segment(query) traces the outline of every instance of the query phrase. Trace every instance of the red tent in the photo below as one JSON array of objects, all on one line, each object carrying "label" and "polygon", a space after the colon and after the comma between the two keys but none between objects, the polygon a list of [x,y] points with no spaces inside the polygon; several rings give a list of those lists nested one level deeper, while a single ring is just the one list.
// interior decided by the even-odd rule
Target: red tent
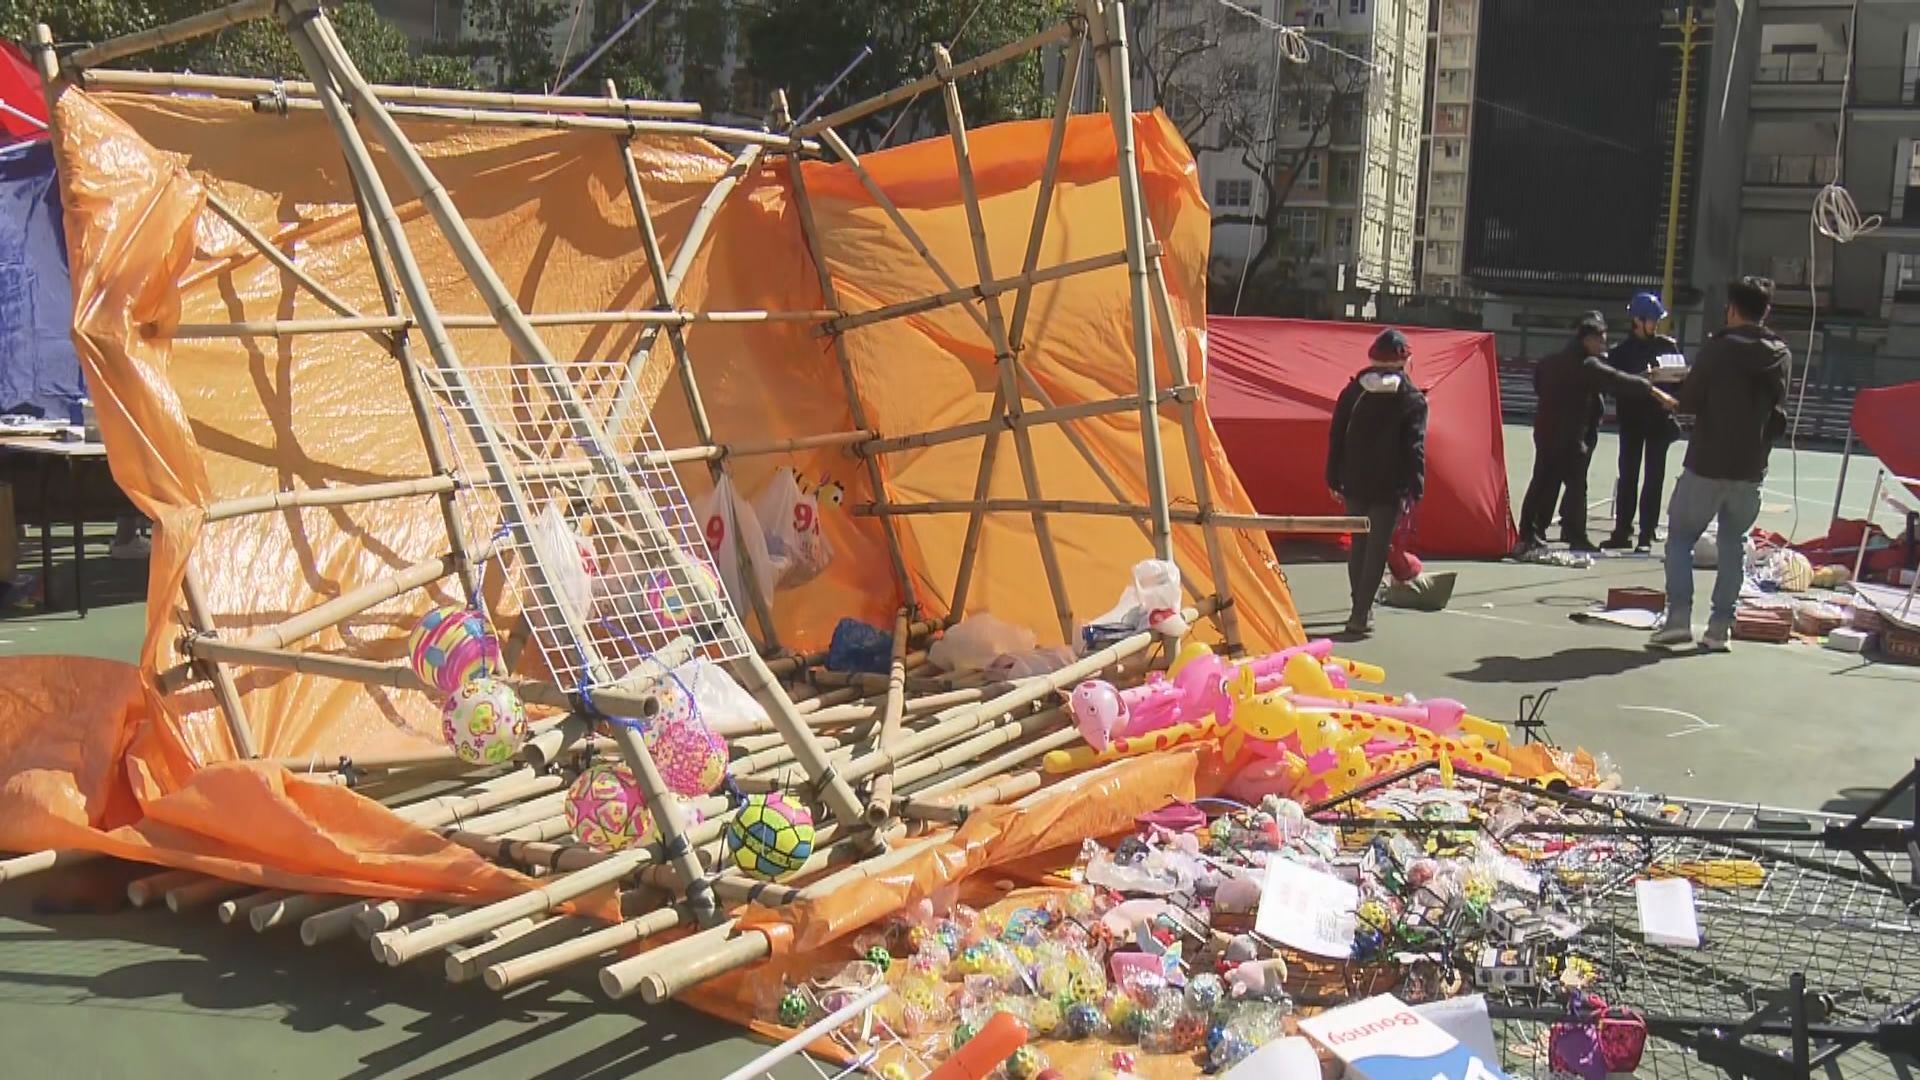
[{"label": "red tent", "polygon": [[[1338,394],[1365,363],[1368,348],[1383,326],[1281,319],[1213,317],[1208,319],[1207,400],[1214,426],[1237,474],[1261,513],[1317,515],[1343,512],[1324,485],[1329,420]],[[1414,548],[1424,556],[1499,557],[1511,550],[1516,538],[1508,497],[1493,335],[1480,332],[1403,328],[1412,346],[1411,374],[1429,400],[1426,495],[1415,516]]]},{"label": "red tent", "polygon": [[1888,387],[1858,391],[1854,401],[1851,423],[1861,442],[1896,476],[1920,477],[1920,428],[1913,423],[1920,415],[1920,380]]},{"label": "red tent", "polygon": [[47,117],[41,79],[24,54],[9,42],[0,38],[0,106],[0,143],[43,135]]}]

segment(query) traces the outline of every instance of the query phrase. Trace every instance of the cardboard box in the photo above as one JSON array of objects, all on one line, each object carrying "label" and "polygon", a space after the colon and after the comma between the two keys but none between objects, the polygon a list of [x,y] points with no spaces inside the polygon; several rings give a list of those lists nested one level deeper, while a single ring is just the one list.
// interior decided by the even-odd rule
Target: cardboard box
[{"label": "cardboard box", "polygon": [[1846,627],[1842,627],[1829,631],[1824,643],[1826,648],[1830,650],[1856,654],[1864,653],[1873,646],[1877,639],[1876,633]]},{"label": "cardboard box", "polygon": [[1497,1061],[1488,1061],[1392,995],[1380,995],[1300,1021],[1301,1030],[1345,1063],[1349,1075],[1364,1080],[1508,1080]]}]

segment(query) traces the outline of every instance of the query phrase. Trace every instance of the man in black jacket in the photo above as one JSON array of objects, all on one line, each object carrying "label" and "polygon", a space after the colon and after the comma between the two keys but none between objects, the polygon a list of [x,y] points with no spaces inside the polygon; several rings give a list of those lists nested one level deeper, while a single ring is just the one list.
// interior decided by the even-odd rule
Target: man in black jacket
[{"label": "man in black jacket", "polygon": [[1330,428],[1326,479],[1329,488],[1341,498],[1349,515],[1367,517],[1370,529],[1364,538],[1355,538],[1350,550],[1349,569],[1352,605],[1346,632],[1360,636],[1372,626],[1372,606],[1387,563],[1389,547],[1400,519],[1423,496],[1427,401],[1405,373],[1411,347],[1402,332],[1389,329],[1380,334],[1369,351],[1370,364],[1345,387],[1336,401]]},{"label": "man in black jacket", "polygon": [[1546,532],[1564,484],[1567,496],[1561,504],[1563,534],[1575,552],[1598,550],[1585,531],[1587,469],[1597,434],[1601,393],[1612,393],[1621,398],[1649,399],[1659,407],[1671,408],[1674,400],[1642,377],[1626,374],[1607,366],[1600,358],[1607,351],[1605,319],[1597,312],[1587,312],[1577,323],[1574,336],[1567,346],[1537,363],[1534,374],[1537,403],[1534,431],[1536,453],[1533,474],[1522,505],[1517,558],[1535,554],[1546,546]]},{"label": "man in black jacket", "polygon": [[[1632,547],[1643,553],[1651,550],[1659,515],[1666,473],[1668,449],[1681,433],[1672,413],[1647,397],[1620,396],[1615,403],[1619,432],[1618,476],[1615,501],[1616,524],[1612,535],[1599,546],[1606,550],[1622,550]],[[1644,377],[1657,384],[1677,385],[1686,373],[1686,361],[1677,342],[1657,331],[1667,313],[1657,293],[1643,292],[1634,296],[1628,305],[1631,333],[1606,356],[1606,364],[1624,373]],[[1639,526],[1637,544],[1633,533],[1637,514]]]},{"label": "man in black jacket", "polygon": [[1773,283],[1765,278],[1744,277],[1728,287],[1727,328],[1713,335],[1701,349],[1679,392],[1680,409],[1696,418],[1682,469],[1669,506],[1665,562],[1667,609],[1662,627],[1654,633],[1650,644],[1666,648],[1692,643],[1693,549],[1711,523],[1718,522],[1718,556],[1709,623],[1701,644],[1710,651],[1727,651],[1744,572],[1745,540],[1758,515],[1771,446],[1785,430],[1791,354],[1787,344],[1763,324],[1771,305]]}]

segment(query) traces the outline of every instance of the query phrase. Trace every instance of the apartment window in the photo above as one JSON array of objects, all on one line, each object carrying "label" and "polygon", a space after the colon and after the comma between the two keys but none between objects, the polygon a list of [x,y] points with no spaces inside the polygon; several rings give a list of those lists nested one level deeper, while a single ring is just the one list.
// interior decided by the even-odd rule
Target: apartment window
[{"label": "apartment window", "polygon": [[1920,254],[1895,254],[1888,257],[1893,261],[1895,298],[1908,302],[1920,300]]},{"label": "apartment window", "polygon": [[1343,157],[1336,160],[1334,164],[1333,179],[1333,185],[1336,192],[1349,192],[1355,187],[1355,167],[1352,159]]},{"label": "apartment window", "polygon": [[1214,187],[1214,207],[1223,209],[1246,208],[1251,207],[1253,183],[1251,179],[1218,179]]},{"label": "apartment window", "polygon": [[1316,156],[1308,158],[1303,168],[1302,181],[1308,187],[1317,188],[1321,185],[1321,160]]},{"label": "apartment window", "polygon": [[1335,218],[1333,246],[1335,251],[1343,254],[1351,250],[1353,242],[1353,218],[1344,215]]},{"label": "apartment window", "polygon": [[1352,15],[1366,15],[1368,6],[1367,0],[1349,0],[1348,5],[1348,12]]},{"label": "apartment window", "polygon": [[1319,213],[1309,210],[1280,211],[1275,217],[1273,227],[1283,235],[1296,250],[1311,250],[1318,245],[1320,228]]}]

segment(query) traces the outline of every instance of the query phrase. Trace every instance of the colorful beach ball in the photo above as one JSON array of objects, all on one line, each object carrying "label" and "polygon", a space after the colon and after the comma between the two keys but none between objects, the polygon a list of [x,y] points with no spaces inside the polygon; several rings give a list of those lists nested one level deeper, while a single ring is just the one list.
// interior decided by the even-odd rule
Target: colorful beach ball
[{"label": "colorful beach ball", "polygon": [[646,613],[660,629],[679,629],[702,621],[702,612],[707,610],[700,592],[688,578],[689,573],[705,585],[706,591],[716,599],[722,594],[722,587],[714,571],[704,559],[689,555],[684,561],[686,572],[655,571],[648,576],[643,598]]},{"label": "colorful beach ball", "polygon": [[724,739],[689,713],[664,720],[658,717],[643,729],[643,739],[669,790],[678,795],[692,797],[708,794],[715,790],[724,779],[729,757],[728,747]]},{"label": "colorful beach ball", "polygon": [[409,658],[413,671],[429,687],[445,695],[453,695],[474,679],[506,671],[498,640],[491,634],[482,615],[471,608],[447,606],[428,611],[410,638]]},{"label": "colorful beach ball", "polygon": [[632,772],[622,762],[600,762],[589,767],[578,776],[568,790],[564,807],[564,817],[570,833],[577,842],[600,851],[618,851],[652,839],[653,822]]},{"label": "colorful beach ball", "polygon": [[750,875],[765,879],[776,879],[800,868],[812,854],[815,832],[812,816],[805,808],[790,801],[781,793],[749,795],[744,805],[728,826],[726,843],[729,854],[736,866]]},{"label": "colorful beach ball", "polygon": [[523,704],[511,685],[487,676],[481,676],[465,683],[443,706],[443,737],[461,760],[476,765],[502,764],[511,759],[527,740],[528,724]]}]

